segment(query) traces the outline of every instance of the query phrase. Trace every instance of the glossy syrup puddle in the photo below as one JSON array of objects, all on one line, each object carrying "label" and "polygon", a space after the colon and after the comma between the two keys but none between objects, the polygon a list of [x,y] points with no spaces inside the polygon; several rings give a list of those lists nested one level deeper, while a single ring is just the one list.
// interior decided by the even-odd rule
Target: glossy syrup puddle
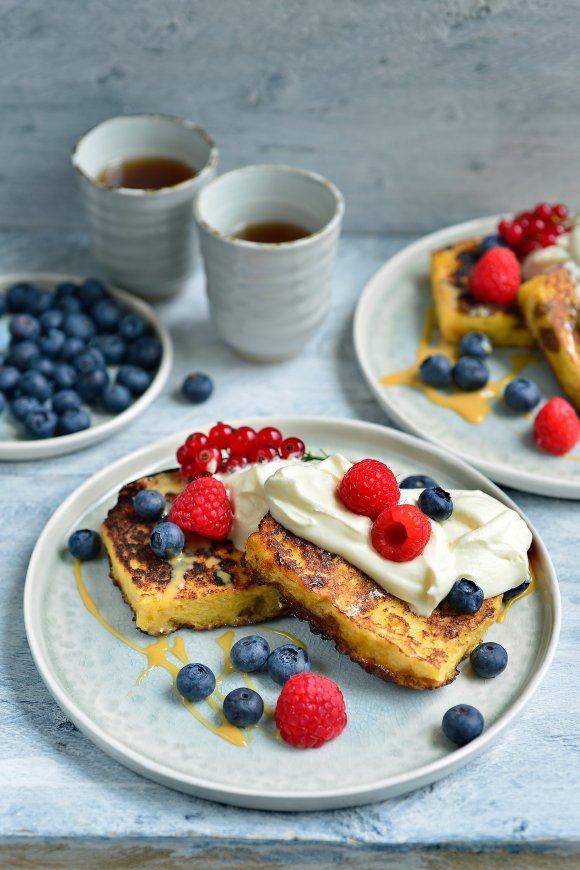
[{"label": "glossy syrup puddle", "polygon": [[[177,691],[175,683],[180,668],[189,661],[183,637],[177,636],[173,639],[163,636],[148,644],[142,645],[133,641],[120,632],[104,618],[88,591],[83,579],[80,560],[75,560],[74,571],[77,588],[84,605],[91,615],[112,635],[125,645],[146,657],[147,665],[137,676],[136,681],[139,685],[153,669],[160,668],[170,674],[176,694],[190,714],[205,727],[219,737],[236,746],[246,746],[249,729],[241,729],[231,724],[226,720],[221,706],[224,698],[220,685],[235,670],[231,662],[231,649],[235,637],[234,630],[228,630],[215,641],[224,653],[224,666],[216,681],[216,689],[205,701],[218,717],[219,724],[214,724]],[[263,626],[269,632],[287,638],[304,648],[304,643],[290,632]],[[272,737],[276,737],[277,733],[272,727],[259,723],[257,727]],[[249,674],[241,674],[247,687],[254,689],[255,685]],[[265,703],[264,712],[268,718],[273,719],[274,711],[272,707]],[[169,654],[179,661],[180,666],[169,659]]]},{"label": "glossy syrup puddle", "polygon": [[436,324],[435,312],[433,308],[427,310],[415,362],[408,368],[380,378],[381,385],[386,386],[404,385],[412,387],[423,392],[431,402],[454,411],[469,423],[481,424],[491,412],[491,402],[501,396],[506,385],[529,364],[538,360],[538,354],[531,352],[514,353],[510,358],[511,366],[509,371],[501,378],[476,391],[466,392],[454,389],[450,394],[420,382],[418,372],[420,364],[427,356],[437,353],[445,354],[453,363],[458,357],[458,350],[456,346],[442,341],[436,344],[431,343]]}]

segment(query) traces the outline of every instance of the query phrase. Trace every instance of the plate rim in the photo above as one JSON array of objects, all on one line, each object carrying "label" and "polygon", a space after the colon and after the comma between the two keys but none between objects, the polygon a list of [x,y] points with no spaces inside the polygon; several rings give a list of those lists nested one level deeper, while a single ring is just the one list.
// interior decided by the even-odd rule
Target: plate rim
[{"label": "plate rim", "polygon": [[[313,811],[361,805],[409,792],[450,774],[485,750],[515,719],[534,695],[552,662],[558,641],[561,623],[561,601],[555,568],[542,538],[518,506],[492,482],[471,466],[440,448],[415,437],[380,424],[346,418],[330,418],[313,415],[279,416],[272,415],[233,421],[233,425],[288,425],[294,427],[322,424],[380,435],[401,451],[408,447],[427,451],[447,465],[475,478],[474,485],[478,484],[523,517],[532,532],[537,555],[545,567],[545,575],[552,611],[545,617],[552,622],[542,658],[517,699],[480,738],[412,771],[383,778],[376,782],[339,789],[335,787],[318,789],[314,792],[294,792],[289,796],[258,788],[224,787],[202,777],[183,774],[145,757],[106,732],[70,698],[53,674],[49,657],[45,659],[41,643],[34,630],[35,618],[40,619],[34,604],[38,599],[33,593],[34,576],[46,545],[54,547],[60,536],[53,536],[53,529],[76,501],[84,496],[94,503],[112,489],[109,478],[116,478],[114,488],[127,480],[121,473],[136,463],[158,463],[156,456],[174,448],[190,431],[186,430],[164,437],[119,459],[114,463],[98,471],[69,494],[53,513],[40,534],[31,556],[24,585],[24,620],[28,643],[36,666],[51,695],[80,730],[103,751],[140,775],[178,790],[234,806],[277,811]],[[214,424],[210,422],[197,427],[203,432]]]},{"label": "plate rim", "polygon": [[375,399],[391,420],[407,432],[431,443],[448,450],[468,464],[472,465],[491,479],[524,492],[555,498],[580,499],[580,481],[557,480],[539,473],[521,471],[507,464],[491,462],[445,444],[439,439],[432,437],[413,422],[379,384],[372,368],[366,349],[365,337],[368,314],[380,295],[385,293],[384,285],[389,273],[414,256],[427,253],[471,235],[479,235],[489,233],[505,215],[497,214],[478,218],[452,225],[425,235],[406,245],[385,261],[366,283],[356,305],[353,323],[353,339],[355,352],[360,369]]},{"label": "plate rim", "polygon": [[[162,345],[162,353],[160,365],[147,390],[140,396],[124,411],[110,419],[73,434],[37,440],[0,440],[0,461],[23,461],[63,455],[88,447],[110,437],[129,424],[147,408],[158,396],[166,383],[173,364],[173,345],[168,329],[151,306],[141,299],[104,279],[100,279],[112,297],[121,303],[129,310],[142,315],[153,328]],[[86,279],[78,274],[36,271],[34,272],[0,273],[0,290],[3,295],[12,283],[26,282],[55,285],[60,282],[67,281],[81,283]]]}]

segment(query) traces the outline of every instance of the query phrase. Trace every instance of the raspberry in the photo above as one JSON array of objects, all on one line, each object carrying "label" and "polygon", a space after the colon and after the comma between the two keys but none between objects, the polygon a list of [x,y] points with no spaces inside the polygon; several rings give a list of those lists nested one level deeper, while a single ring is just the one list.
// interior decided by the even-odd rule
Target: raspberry
[{"label": "raspberry", "polygon": [[431,525],[429,520],[419,508],[412,504],[399,504],[382,512],[374,522],[371,531],[371,540],[374,548],[386,559],[396,562],[404,562],[412,560],[422,553],[429,540],[431,533]]},{"label": "raspberry", "polygon": [[275,713],[275,722],[283,740],[293,746],[304,748],[316,748],[338,736],[343,730],[347,722],[346,710],[343,696],[338,686],[328,678],[313,673],[307,672],[294,675],[285,683],[277,702]]},{"label": "raspberry", "polygon": [[170,521],[179,526],[183,531],[196,533],[212,539],[221,540],[226,539],[230,531],[233,519],[232,508],[225,487],[222,482],[212,477],[201,477],[188,484],[185,490],[176,497],[172,505],[169,516]]},{"label": "raspberry", "polygon": [[354,513],[364,515],[374,519],[385,509],[397,504],[400,497],[400,491],[395,477],[391,470],[383,463],[374,459],[365,459],[356,463],[346,472],[338,487],[338,496],[345,506]]},{"label": "raspberry", "polygon": [[501,305],[509,305],[515,301],[521,281],[520,267],[516,256],[509,248],[497,247],[491,249],[480,258],[475,265],[471,278],[471,289],[475,298],[483,302],[489,302]]},{"label": "raspberry", "polygon": [[545,404],[535,417],[533,432],[536,444],[542,449],[555,455],[563,455],[572,449],[576,444],[580,436],[580,422],[574,408],[564,399],[555,397]]}]

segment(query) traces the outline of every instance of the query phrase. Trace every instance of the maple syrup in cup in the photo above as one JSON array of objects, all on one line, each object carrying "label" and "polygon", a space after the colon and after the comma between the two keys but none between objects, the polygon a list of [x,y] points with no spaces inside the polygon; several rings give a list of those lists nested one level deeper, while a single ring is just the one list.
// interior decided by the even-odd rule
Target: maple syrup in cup
[{"label": "maple syrup in cup", "polygon": [[77,175],[92,236],[93,253],[111,282],[149,300],[169,298],[181,290],[199,262],[198,243],[192,209],[193,202],[199,192],[215,175],[218,154],[215,144],[207,132],[192,122],[172,116],[155,114],[117,116],[105,121],[85,133],[74,146],[71,159]]},{"label": "maple syrup in cup", "polygon": [[331,182],[317,174],[288,166],[264,164],[244,167],[224,174],[211,181],[201,192],[194,205],[194,214],[198,225],[206,276],[206,287],[212,320],[221,338],[242,356],[259,362],[277,362],[297,355],[323,321],[330,307],[333,266],[344,210],[343,196]]}]

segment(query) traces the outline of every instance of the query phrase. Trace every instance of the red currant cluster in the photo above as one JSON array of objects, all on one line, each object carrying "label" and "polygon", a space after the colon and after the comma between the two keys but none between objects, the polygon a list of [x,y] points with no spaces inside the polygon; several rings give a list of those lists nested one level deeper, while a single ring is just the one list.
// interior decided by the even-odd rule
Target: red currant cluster
[{"label": "red currant cluster", "polygon": [[568,209],[562,204],[539,203],[533,211],[523,211],[516,215],[513,220],[501,220],[498,225],[498,232],[502,238],[521,260],[535,250],[555,244],[559,235],[569,232],[570,228],[565,222],[568,216]]},{"label": "red currant cluster", "polygon": [[305,455],[305,443],[297,437],[284,437],[276,427],[267,426],[256,432],[252,427],[244,426],[235,429],[227,423],[219,422],[210,429],[208,434],[197,432],[191,434],[176,452],[183,476],[195,478],[201,475],[232,471],[252,463],[267,462],[278,458],[289,459],[293,458],[300,459]]}]

